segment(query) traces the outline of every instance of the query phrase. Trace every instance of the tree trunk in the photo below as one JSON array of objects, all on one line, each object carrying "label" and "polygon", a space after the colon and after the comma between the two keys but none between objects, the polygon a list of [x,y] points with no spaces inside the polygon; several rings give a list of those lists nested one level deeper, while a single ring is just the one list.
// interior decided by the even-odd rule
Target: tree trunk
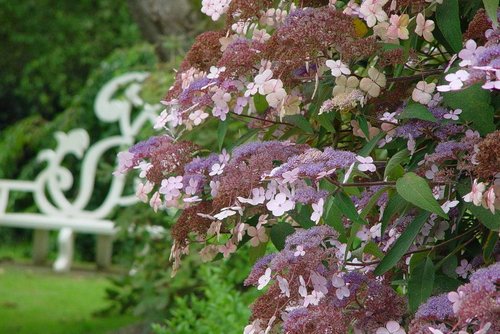
[{"label": "tree trunk", "polygon": [[156,51],[161,61],[167,61],[169,58],[169,53],[162,44],[164,40],[165,36],[182,35],[187,34],[193,27],[193,19],[192,15],[193,11],[189,1],[185,0],[128,0],[128,5],[132,16],[138,25],[144,38],[151,43],[155,45]]}]

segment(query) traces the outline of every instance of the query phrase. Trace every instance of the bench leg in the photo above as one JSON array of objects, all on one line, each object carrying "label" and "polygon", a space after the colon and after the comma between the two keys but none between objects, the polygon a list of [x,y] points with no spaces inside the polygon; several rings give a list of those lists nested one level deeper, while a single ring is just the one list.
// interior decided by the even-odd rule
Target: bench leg
[{"label": "bench leg", "polygon": [[67,227],[61,229],[58,236],[58,256],[52,268],[57,272],[66,272],[70,270],[73,259],[74,247],[74,233],[72,229]]},{"label": "bench leg", "polygon": [[34,264],[38,265],[43,264],[46,262],[49,250],[49,230],[34,230],[33,241],[33,247],[32,256]]},{"label": "bench leg", "polygon": [[111,263],[112,256],[112,252],[113,236],[103,235],[97,235],[96,252],[96,261],[98,269],[106,269],[110,267]]}]

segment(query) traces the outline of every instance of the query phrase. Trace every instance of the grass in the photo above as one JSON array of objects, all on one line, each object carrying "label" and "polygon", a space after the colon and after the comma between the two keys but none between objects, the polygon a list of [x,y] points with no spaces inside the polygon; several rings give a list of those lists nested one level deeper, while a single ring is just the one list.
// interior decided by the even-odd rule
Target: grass
[{"label": "grass", "polygon": [[0,263],[0,333],[15,334],[103,334],[131,324],[139,320],[129,315],[102,317],[93,316],[94,312],[106,307],[105,290],[111,283],[101,274],[73,271],[68,274],[56,274],[49,268],[18,266]]}]

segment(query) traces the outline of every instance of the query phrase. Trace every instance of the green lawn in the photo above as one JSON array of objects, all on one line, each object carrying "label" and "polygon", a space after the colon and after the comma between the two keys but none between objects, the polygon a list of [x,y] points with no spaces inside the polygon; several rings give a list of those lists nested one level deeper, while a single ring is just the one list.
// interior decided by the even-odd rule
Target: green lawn
[{"label": "green lawn", "polygon": [[96,334],[106,333],[139,321],[131,316],[122,316],[100,317],[93,316],[94,312],[106,307],[105,290],[110,284],[103,275],[90,272],[73,272],[62,275],[54,273],[48,268],[17,266],[0,263],[0,334]]}]

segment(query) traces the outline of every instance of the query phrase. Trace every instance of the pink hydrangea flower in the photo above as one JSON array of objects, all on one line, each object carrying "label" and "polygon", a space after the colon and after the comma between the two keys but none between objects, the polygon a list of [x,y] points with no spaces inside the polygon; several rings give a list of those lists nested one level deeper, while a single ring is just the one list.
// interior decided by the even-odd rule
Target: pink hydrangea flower
[{"label": "pink hydrangea flower", "polygon": [[264,274],[258,280],[258,285],[257,289],[260,290],[261,290],[266,286],[267,286],[271,279],[271,274],[272,272],[270,268],[267,268]]},{"label": "pink hydrangea flower", "polygon": [[455,269],[455,272],[461,277],[465,279],[467,278],[472,269],[472,265],[465,259],[462,259],[459,266]]},{"label": "pink hydrangea flower", "polygon": [[288,199],[287,195],[283,193],[278,193],[277,195],[266,204],[267,209],[269,209],[275,217],[278,217],[291,210],[295,207],[295,203],[292,200]]},{"label": "pink hydrangea flower", "polygon": [[424,14],[420,13],[419,13],[416,18],[416,26],[415,33],[418,35],[423,37],[426,41],[431,42],[432,42],[434,38],[431,32],[435,29],[435,25],[434,21],[430,20],[425,20]]},{"label": "pink hydrangea flower", "polygon": [[424,81],[419,81],[416,86],[412,93],[412,98],[414,101],[422,104],[425,105],[429,104],[432,99],[432,94],[436,88],[436,84],[434,83],[428,83]]},{"label": "pink hydrangea flower", "polygon": [[311,220],[317,224],[318,224],[323,214],[324,206],[324,199],[322,198],[320,199],[319,199],[318,203],[314,203],[312,204],[313,212],[310,218]]},{"label": "pink hydrangea flower", "polygon": [[407,27],[409,23],[409,14],[398,15],[394,14],[390,18],[390,25],[387,30],[387,37],[391,39],[400,39],[404,40],[409,38],[409,32]]},{"label": "pink hydrangea flower", "polygon": [[358,168],[358,170],[363,171],[367,171],[374,172],[376,171],[376,167],[373,163],[373,158],[369,157],[367,157],[357,156],[356,158],[359,163]]},{"label": "pink hydrangea flower", "polygon": [[465,48],[460,51],[458,55],[459,58],[463,60],[460,62],[460,66],[468,66],[476,64],[476,59],[478,55],[482,53],[485,49],[482,45],[478,47],[475,41],[471,39],[466,42],[465,47]]},{"label": "pink hydrangea flower", "polygon": [[494,215],[495,213],[495,201],[496,199],[495,188],[496,187],[492,186],[483,194],[483,197],[482,204],[484,208],[489,209]]},{"label": "pink hydrangea flower", "polygon": [[145,203],[147,203],[148,199],[148,197],[147,195],[151,192],[153,188],[153,184],[151,182],[147,181],[146,183],[139,183],[137,189],[136,193],[136,197],[140,200]]},{"label": "pink hydrangea flower", "polygon": [[377,22],[382,22],[388,19],[387,13],[383,10],[383,6],[389,1],[387,0],[364,0],[359,9],[359,13],[363,16],[368,26],[369,27],[373,27]]},{"label": "pink hydrangea flower", "polygon": [[401,327],[399,323],[391,320],[386,323],[385,327],[381,327],[376,330],[376,334],[406,334],[405,330]]},{"label": "pink hydrangea flower", "polygon": [[470,75],[467,71],[463,70],[459,70],[455,73],[449,74],[445,76],[445,80],[449,82],[449,84],[447,85],[441,85],[437,87],[437,90],[441,92],[446,92],[456,90],[458,90],[462,88],[464,84],[464,81],[468,80]]},{"label": "pink hydrangea flower", "polygon": [[485,187],[484,183],[480,182],[478,183],[476,178],[473,182],[471,192],[463,196],[463,198],[465,202],[471,202],[475,205],[480,207],[481,203],[483,196],[483,192],[485,191]]},{"label": "pink hydrangea flower", "polygon": [[345,75],[349,75],[352,73],[351,72],[348,66],[344,64],[341,60],[327,60],[325,64],[330,69],[333,76],[335,77],[339,77],[343,74]]}]

